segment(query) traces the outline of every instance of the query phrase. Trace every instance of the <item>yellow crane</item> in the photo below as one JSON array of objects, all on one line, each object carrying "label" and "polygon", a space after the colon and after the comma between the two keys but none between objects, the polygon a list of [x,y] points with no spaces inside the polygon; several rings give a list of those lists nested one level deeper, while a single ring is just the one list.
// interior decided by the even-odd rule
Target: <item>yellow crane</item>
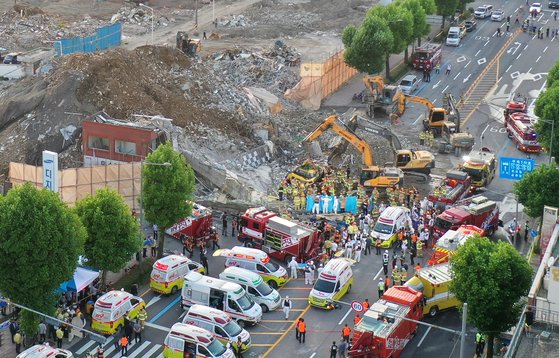
[{"label": "yellow crane", "polygon": [[403,184],[403,171],[395,167],[380,167],[374,164],[372,151],[368,143],[363,140],[344,124],[339,121],[336,115],[332,115],[327,118],[312,132],[303,140],[303,143],[310,143],[317,139],[326,131],[330,129],[353,145],[362,155],[363,165],[361,175],[361,184],[368,188],[375,187],[389,187]]}]

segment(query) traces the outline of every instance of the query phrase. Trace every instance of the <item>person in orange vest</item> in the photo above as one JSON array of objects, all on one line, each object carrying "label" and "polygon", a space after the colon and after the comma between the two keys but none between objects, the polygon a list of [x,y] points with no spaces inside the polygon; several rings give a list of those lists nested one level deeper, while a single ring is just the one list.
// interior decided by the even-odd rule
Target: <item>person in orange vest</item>
[{"label": "person in orange vest", "polygon": [[351,332],[351,330],[348,326],[346,323],[342,331],[342,339],[345,341],[349,344],[349,340]]},{"label": "person in orange vest", "polygon": [[304,318],[301,318],[298,323],[298,327],[299,337],[299,343],[305,343],[306,327],[306,325],[304,321]]},{"label": "person in orange vest", "polygon": [[418,274],[421,268],[421,265],[418,263],[415,268],[415,273]]},{"label": "person in orange vest", "polygon": [[365,299],[365,300],[362,304],[364,312],[365,311],[366,311],[370,308],[370,304],[368,300],[369,299]]},{"label": "person in orange vest", "polygon": [[123,335],[120,340],[121,348],[121,354],[122,356],[126,355],[127,357],[128,353],[128,338],[125,336],[127,335]]},{"label": "person in orange vest", "polygon": [[385,291],[390,287],[391,281],[390,277],[387,275],[385,275],[385,284],[384,291]]},{"label": "person in orange vest", "polygon": [[357,325],[361,319],[360,315],[358,314],[360,313],[357,313],[354,319],[354,325]]}]

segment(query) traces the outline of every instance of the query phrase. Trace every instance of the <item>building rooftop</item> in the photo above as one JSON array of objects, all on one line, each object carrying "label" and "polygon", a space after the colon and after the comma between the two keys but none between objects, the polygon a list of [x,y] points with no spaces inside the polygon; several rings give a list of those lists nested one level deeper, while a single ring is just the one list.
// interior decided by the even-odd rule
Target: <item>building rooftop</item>
[{"label": "building rooftop", "polygon": [[155,132],[159,132],[162,130],[154,124],[152,120],[153,118],[164,119],[163,117],[159,117],[145,116],[137,115],[128,120],[116,119],[104,112],[99,112],[90,117],[90,121],[93,121],[99,123],[104,123],[141,129],[154,131]]}]

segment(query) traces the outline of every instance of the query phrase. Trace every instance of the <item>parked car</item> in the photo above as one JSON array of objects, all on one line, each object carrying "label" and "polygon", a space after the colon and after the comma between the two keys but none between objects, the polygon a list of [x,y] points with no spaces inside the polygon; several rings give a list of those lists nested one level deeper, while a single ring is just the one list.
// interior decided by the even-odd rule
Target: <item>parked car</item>
[{"label": "parked car", "polygon": [[541,3],[533,3],[530,7],[529,12],[532,13],[535,11],[538,15],[539,14],[542,12],[542,7]]},{"label": "parked car", "polygon": [[493,5],[482,5],[477,8],[474,13],[474,17],[480,19],[484,19],[491,16],[493,12]]},{"label": "parked car", "polygon": [[559,8],[559,0],[549,0],[548,7],[552,9],[554,9]]},{"label": "parked car", "polygon": [[473,20],[466,20],[464,24],[467,32],[471,32],[475,30],[477,27],[477,22]]},{"label": "parked car", "polygon": [[492,13],[491,18],[492,21],[499,21],[499,22],[503,21],[505,17],[504,12],[502,9],[497,9]]},{"label": "parked car", "polygon": [[419,79],[414,75],[406,75],[400,82],[399,86],[404,94],[409,95],[410,95],[415,92],[418,88],[419,84]]}]

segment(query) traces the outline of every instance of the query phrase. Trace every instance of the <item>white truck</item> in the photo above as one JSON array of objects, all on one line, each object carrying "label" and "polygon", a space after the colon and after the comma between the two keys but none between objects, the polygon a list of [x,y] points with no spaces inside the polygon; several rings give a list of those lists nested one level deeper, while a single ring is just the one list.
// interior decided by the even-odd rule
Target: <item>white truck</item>
[{"label": "white truck", "polygon": [[450,27],[447,35],[446,44],[448,46],[459,46],[461,39],[461,31],[460,27],[455,26],[457,27]]}]

